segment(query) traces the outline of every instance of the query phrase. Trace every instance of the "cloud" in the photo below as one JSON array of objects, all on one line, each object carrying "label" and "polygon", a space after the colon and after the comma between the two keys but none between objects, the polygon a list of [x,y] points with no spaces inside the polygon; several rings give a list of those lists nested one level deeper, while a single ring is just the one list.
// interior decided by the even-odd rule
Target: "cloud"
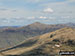
[{"label": "cloud", "polygon": [[33,2],[37,3],[41,1],[40,0],[25,0],[28,2],[35,3]]},{"label": "cloud", "polygon": [[[3,18],[11,18],[9,19],[14,18],[23,18],[24,16],[24,18],[31,15],[32,13],[33,12],[25,9],[12,8],[0,7],[0,19]],[[30,14],[29,15],[29,13],[30,13]]]},{"label": "cloud", "polygon": [[9,9],[1,8],[0,9],[0,10],[4,11]]},{"label": "cloud", "polygon": [[29,17],[26,18],[28,19],[35,19],[35,17],[33,16]]},{"label": "cloud", "polygon": [[48,17],[42,16],[38,17],[41,19],[46,19]]},{"label": "cloud", "polygon": [[47,8],[42,11],[46,13],[50,13],[54,12],[53,9],[49,8]]},{"label": "cloud", "polygon": [[[31,21],[33,22],[37,20],[39,21],[42,22],[44,20],[44,23],[45,21],[49,21],[50,24],[52,22],[52,23],[55,23],[58,22],[58,20],[61,20],[62,19],[64,21],[65,18],[67,23],[68,20],[67,19],[69,19],[69,20],[72,19],[72,21],[75,21],[74,17],[75,18],[75,0],[61,0],[59,1],[59,0],[18,0],[18,1],[17,0],[7,0],[6,2],[5,0],[0,0],[0,25],[4,24],[5,26],[6,24],[4,22],[10,22],[9,24],[6,25],[8,25],[11,24],[11,22],[15,22],[15,23],[13,23],[14,26],[15,24],[20,24],[20,25],[23,23],[25,24],[26,23],[26,24],[29,23]],[[31,20],[28,22],[28,20]],[[22,23],[20,24],[20,22]],[[3,24],[2,21],[3,21]],[[64,16],[66,16],[64,17]],[[66,18],[68,18],[66,19]],[[50,13],[50,14],[49,13]],[[1,19],[2,18],[2,19]],[[53,20],[53,21],[52,21]],[[60,21],[61,22],[61,21]],[[47,22],[46,23],[47,23]]]},{"label": "cloud", "polygon": [[70,2],[75,2],[75,0],[66,0]]}]

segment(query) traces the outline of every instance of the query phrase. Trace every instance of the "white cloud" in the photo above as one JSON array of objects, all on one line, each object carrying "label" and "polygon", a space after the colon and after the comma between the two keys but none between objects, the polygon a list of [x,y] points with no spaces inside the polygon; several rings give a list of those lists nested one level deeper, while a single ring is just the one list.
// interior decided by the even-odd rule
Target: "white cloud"
[{"label": "white cloud", "polygon": [[[48,21],[53,23],[58,22],[55,20],[61,20],[63,18],[64,19],[69,18],[74,20],[71,21],[74,21],[75,15],[75,5],[72,4],[72,1],[74,4],[75,0],[66,0],[63,2],[47,2],[50,0],[22,0],[27,4],[29,5],[25,5],[25,3],[23,8],[20,8],[22,7],[16,4],[16,5],[14,3],[15,6],[14,6],[12,7],[10,3],[10,6],[6,6],[7,4],[4,5],[4,3],[1,3],[1,1],[2,1],[4,0],[0,0],[0,20],[0,25],[3,25],[1,24],[2,20],[4,22],[11,22],[9,23],[14,22],[23,22],[23,20],[25,24],[25,21],[31,20],[31,22],[33,18],[33,21],[37,20],[41,21],[44,20],[45,22]],[[7,0],[12,2],[14,1],[15,2],[18,0]],[[18,6],[20,7],[16,7],[16,8],[14,7],[16,6]],[[20,2],[20,1],[21,0],[17,1]],[[54,22],[52,22],[53,19]],[[52,14],[49,14],[50,13]]]},{"label": "white cloud", "polygon": [[41,19],[46,19],[48,17],[42,16],[38,17]]},{"label": "white cloud", "polygon": [[0,18],[25,18],[25,17],[30,15],[31,14],[28,14],[32,12],[24,9],[22,9],[10,8],[5,8],[7,7],[4,8],[0,7]]},{"label": "white cloud", "polygon": [[42,11],[46,13],[50,13],[54,12],[53,9],[49,8],[47,8]]},{"label": "white cloud", "polygon": [[28,19],[35,19],[35,17],[33,16],[29,17],[26,18]]}]

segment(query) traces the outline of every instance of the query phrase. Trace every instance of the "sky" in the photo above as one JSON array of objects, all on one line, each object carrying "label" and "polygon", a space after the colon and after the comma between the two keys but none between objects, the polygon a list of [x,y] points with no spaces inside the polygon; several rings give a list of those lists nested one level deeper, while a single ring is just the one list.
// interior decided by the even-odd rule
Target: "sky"
[{"label": "sky", "polygon": [[0,26],[22,26],[30,24],[35,22],[39,22],[49,24],[59,24],[72,22],[73,24],[75,21],[75,0],[0,0]]}]

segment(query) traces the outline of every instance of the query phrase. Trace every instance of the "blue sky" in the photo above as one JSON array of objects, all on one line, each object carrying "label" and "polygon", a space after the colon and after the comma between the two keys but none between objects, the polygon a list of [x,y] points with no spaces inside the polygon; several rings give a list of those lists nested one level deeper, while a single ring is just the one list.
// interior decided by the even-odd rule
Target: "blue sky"
[{"label": "blue sky", "polygon": [[64,23],[73,22],[74,24],[75,20],[75,0],[0,0],[0,26],[14,26],[18,25],[22,26],[30,24],[34,22],[38,22],[50,24],[55,24]]}]

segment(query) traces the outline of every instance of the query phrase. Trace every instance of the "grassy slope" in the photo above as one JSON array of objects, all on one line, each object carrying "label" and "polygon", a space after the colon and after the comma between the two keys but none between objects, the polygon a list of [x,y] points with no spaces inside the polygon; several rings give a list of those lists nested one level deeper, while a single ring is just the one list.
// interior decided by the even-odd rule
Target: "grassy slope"
[{"label": "grassy slope", "polygon": [[62,24],[56,25],[50,25],[44,24],[37,22],[23,27],[17,28],[7,27],[9,28],[0,29],[0,51],[2,49],[11,47],[18,44],[19,43],[23,41],[27,38],[29,37],[29,38],[33,36],[36,36],[44,34],[50,32],[54,31],[61,28],[65,27],[66,26]]},{"label": "grassy slope", "polygon": [[[75,46],[74,48],[75,44],[75,29],[69,28],[62,28],[64,29],[57,30],[53,32],[42,35],[32,38],[29,39],[25,41],[21,44],[16,47],[16,48],[3,52],[3,54],[8,55],[12,55],[25,56],[31,56],[40,55],[38,56],[42,55],[44,56],[45,55],[49,55],[47,56],[54,55],[58,55],[58,52],[61,50],[67,51],[71,51],[75,50]],[[59,43],[60,47],[54,46],[57,45],[58,45]],[[25,44],[30,44],[28,46]]]}]

